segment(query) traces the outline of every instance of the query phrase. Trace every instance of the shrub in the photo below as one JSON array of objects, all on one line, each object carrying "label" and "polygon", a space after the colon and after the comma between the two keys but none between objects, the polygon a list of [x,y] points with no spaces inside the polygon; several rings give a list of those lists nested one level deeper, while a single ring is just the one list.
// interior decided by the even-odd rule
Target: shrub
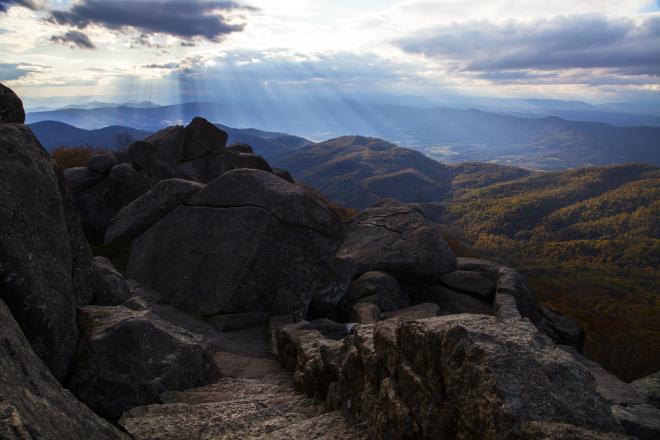
[{"label": "shrub", "polygon": [[95,155],[109,152],[108,150],[100,148],[94,148],[86,146],[74,147],[61,146],[55,149],[51,154],[52,159],[54,160],[56,165],[61,171],[69,168],[86,166],[89,160]]}]

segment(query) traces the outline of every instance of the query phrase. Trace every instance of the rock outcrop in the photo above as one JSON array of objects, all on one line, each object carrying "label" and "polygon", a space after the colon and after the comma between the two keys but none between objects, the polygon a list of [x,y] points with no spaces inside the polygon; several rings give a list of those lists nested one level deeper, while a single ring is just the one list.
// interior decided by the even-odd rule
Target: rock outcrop
[{"label": "rock outcrop", "polygon": [[25,121],[25,113],[21,99],[10,89],[1,84],[0,85],[0,124],[5,123],[16,123],[23,124]]},{"label": "rock outcrop", "polygon": [[151,183],[144,174],[137,171],[131,164],[123,163],[111,167],[105,175],[92,170],[89,166],[85,168],[77,168],[66,170],[65,174],[68,184],[72,190],[83,221],[87,237],[93,243],[102,243],[105,232],[115,215],[125,206],[148,191],[151,187]]},{"label": "rock outcrop", "polygon": [[96,412],[110,419],[118,419],[124,411],[139,405],[158,402],[161,394],[166,391],[183,390],[211,383],[219,378],[219,373],[213,359],[198,343],[194,342],[190,333],[151,316],[148,311],[139,312],[120,307],[87,306],[80,309],[81,338],[76,361],[68,385],[74,394]]},{"label": "rock outcrop", "polygon": [[188,199],[205,186],[199,183],[176,178],[163,180],[157,183],[146,193],[121,209],[113,219],[105,235],[104,244],[109,245],[130,245],[131,241],[144,232],[155,223],[177,207],[188,201]]},{"label": "rock outcrop", "polygon": [[342,409],[356,420],[367,420],[371,438],[475,438],[551,438],[550,433],[578,432],[573,438],[598,438],[601,434],[620,439],[625,429],[613,414],[607,401],[598,393],[594,377],[568,354],[559,349],[530,323],[522,320],[500,321],[493,317],[469,315],[455,315],[400,323],[388,321],[372,326],[358,326],[342,343],[321,339],[310,330],[287,327],[280,330],[278,351],[286,365],[294,365],[299,388],[314,396],[324,396],[330,407]]},{"label": "rock outcrop", "polygon": [[436,227],[425,218],[422,212],[414,207],[391,200],[384,200],[364,211],[349,221],[346,228],[346,236],[336,256],[356,263],[356,275],[371,271],[382,271],[400,277],[437,277],[456,270],[456,258]]},{"label": "rock outcrop", "polygon": [[75,317],[75,306],[91,302],[94,294],[94,275],[89,247],[81,233],[80,220],[66,188],[48,155],[27,126],[20,124],[0,124],[0,222],[2,229],[0,236],[0,298],[5,301],[36,352],[44,361],[58,379],[63,379],[72,363],[78,335]]},{"label": "rock outcrop", "polygon": [[8,440],[40,439],[55,440],[63,439],[72,440],[129,440],[129,437],[95,414],[58,383],[42,360],[37,357],[4,302],[0,299],[0,438]]},{"label": "rock outcrop", "polygon": [[322,272],[333,258],[340,239],[341,221],[329,208],[296,185],[291,184],[272,174],[257,170],[240,169],[229,172],[207,185],[184,205],[177,208],[158,222],[133,242],[128,267],[129,276],[158,291],[171,303],[189,312],[206,315],[262,311],[275,315],[288,314],[299,319],[305,317],[315,287]]}]

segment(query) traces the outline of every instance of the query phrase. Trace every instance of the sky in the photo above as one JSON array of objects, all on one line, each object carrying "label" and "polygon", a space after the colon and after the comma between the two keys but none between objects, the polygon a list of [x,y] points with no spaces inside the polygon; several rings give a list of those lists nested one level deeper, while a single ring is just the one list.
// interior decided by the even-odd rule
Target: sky
[{"label": "sky", "polygon": [[405,96],[439,100],[457,96],[524,97],[580,100],[594,103],[634,101],[660,102],[660,1],[641,0],[247,0],[243,1],[187,0],[0,0],[0,81],[15,90],[29,106],[58,104],[93,99],[114,102],[150,100],[160,104],[196,101],[221,102],[337,97],[363,97],[389,99]]}]

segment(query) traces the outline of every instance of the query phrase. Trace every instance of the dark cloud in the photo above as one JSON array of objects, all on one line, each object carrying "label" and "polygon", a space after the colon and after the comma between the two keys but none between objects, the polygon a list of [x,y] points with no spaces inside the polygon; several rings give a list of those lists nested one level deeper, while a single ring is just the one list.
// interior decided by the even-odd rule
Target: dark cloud
[{"label": "dark cloud", "polygon": [[12,6],[22,6],[28,8],[32,10],[37,10],[43,8],[44,4],[44,0],[0,0],[0,13],[5,12]]},{"label": "dark cloud", "polygon": [[456,24],[436,27],[394,42],[406,52],[422,54],[432,58],[444,59],[453,64],[457,70],[472,72],[486,72],[511,71],[529,69],[545,71],[569,69],[605,69],[628,75],[649,75],[660,76],[660,17],[652,17],[638,23],[628,19],[610,19],[598,16],[571,16],[526,23],[512,21],[505,24],[494,24],[487,21]]},{"label": "dark cloud", "polygon": [[243,30],[244,24],[230,24],[223,14],[237,10],[253,10],[251,8],[232,1],[198,0],[83,0],[73,5],[68,11],[53,11],[51,20],[59,24],[73,26],[82,29],[90,25],[96,25],[115,30],[130,28],[145,34],[158,33],[173,35],[188,40],[197,38],[217,41],[229,34]]},{"label": "dark cloud", "polygon": [[71,30],[62,35],[54,36],[49,39],[53,42],[61,44],[68,44],[72,47],[75,47],[85,49],[95,49],[96,47],[86,34],[82,32],[74,30]]}]

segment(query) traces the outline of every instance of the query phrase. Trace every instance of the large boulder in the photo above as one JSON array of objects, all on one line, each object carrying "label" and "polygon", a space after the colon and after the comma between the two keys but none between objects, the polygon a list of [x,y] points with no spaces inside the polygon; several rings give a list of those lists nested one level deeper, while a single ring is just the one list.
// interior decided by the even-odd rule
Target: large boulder
[{"label": "large boulder", "polygon": [[10,89],[1,84],[0,85],[0,123],[16,123],[23,124],[25,121],[25,113],[21,99]]},{"label": "large boulder", "polygon": [[332,261],[340,240],[342,223],[334,212],[299,186],[291,184],[272,174],[257,170],[239,169],[227,173],[212,182],[190,199],[186,205],[177,208],[153,226],[133,242],[127,271],[130,277],[159,292],[174,305],[192,313],[207,315],[261,311],[274,315],[287,314],[300,319],[305,316],[318,280],[326,266]]},{"label": "large boulder", "polygon": [[363,274],[352,282],[349,293],[343,299],[340,305],[343,310],[343,315],[347,318],[351,312],[352,305],[356,303],[371,303],[376,305],[382,313],[406,307],[410,304],[408,297],[395,278],[385,272],[372,271]]},{"label": "large boulder", "polygon": [[249,146],[226,148],[228,134],[203,118],[195,117],[186,128],[179,126],[169,127],[142,141],[136,142],[129,146],[127,153],[129,160],[140,170],[150,177],[154,182],[175,177],[206,183],[211,181],[228,171],[239,168],[251,168],[272,172],[271,168],[265,160],[259,156],[254,154]]},{"label": "large boulder", "polygon": [[93,297],[95,276],[90,249],[82,233],[79,217],[67,188],[49,157],[29,128],[21,124],[0,124],[0,222],[2,229],[0,236],[0,298],[5,301],[36,352],[44,361],[58,379],[63,379],[72,363],[78,335],[75,317],[75,306],[90,303]]},{"label": "large boulder", "polygon": [[134,311],[121,306],[115,307],[88,306],[80,309],[80,324],[82,333],[75,367],[72,372],[68,386],[74,394],[96,412],[110,419],[118,419],[124,411],[136,406],[158,402],[161,394],[167,391],[184,390],[212,383],[219,378],[218,369],[209,353],[200,345],[193,340],[192,334],[150,315],[148,311]]},{"label": "large boulder", "polygon": [[[115,215],[125,206],[142,195],[150,189],[151,183],[144,174],[137,171],[131,164],[123,163],[113,167],[105,178],[82,190],[74,192],[76,203],[80,211],[88,238],[94,243],[102,243],[105,232]],[[71,178],[72,174],[68,172],[67,177]],[[89,173],[100,174],[90,170]]]},{"label": "large boulder", "polygon": [[197,192],[205,186],[199,183],[175,178],[160,181],[147,192],[121,209],[113,219],[106,232],[104,241],[106,245],[126,245],[174,209],[184,203]]},{"label": "large boulder", "polygon": [[349,221],[346,228],[346,236],[336,256],[355,262],[357,275],[370,271],[381,271],[390,273],[399,278],[413,278],[426,277],[433,278],[456,270],[456,257],[441,235],[439,229],[427,220],[421,211],[414,207],[391,200],[383,200],[358,215]]},{"label": "large boulder", "polygon": [[46,439],[51,440],[67,439],[72,440],[96,439],[101,440],[128,440],[129,437],[95,414],[58,383],[41,359],[36,356],[27,340],[4,303],[0,299],[0,438],[8,440]]}]

